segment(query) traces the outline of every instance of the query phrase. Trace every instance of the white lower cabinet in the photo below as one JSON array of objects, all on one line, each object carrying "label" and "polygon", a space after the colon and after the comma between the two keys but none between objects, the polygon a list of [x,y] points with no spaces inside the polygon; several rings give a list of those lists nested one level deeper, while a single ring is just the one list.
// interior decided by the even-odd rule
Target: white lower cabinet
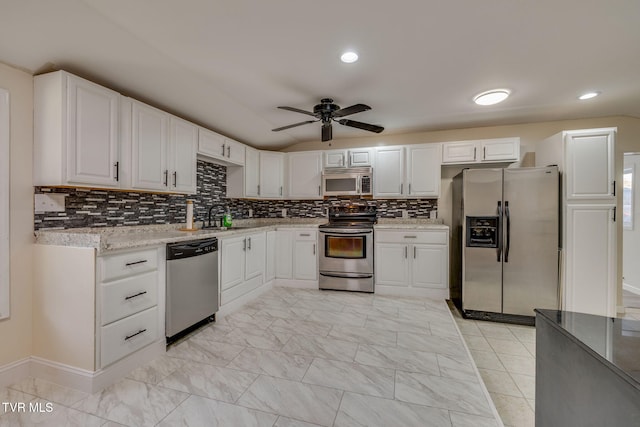
[{"label": "white lower cabinet", "polygon": [[265,282],[269,282],[276,278],[276,273],[276,234],[277,234],[275,230],[266,232],[266,253],[265,278]]},{"label": "white lower cabinet", "polygon": [[318,276],[317,229],[278,229],[276,235],[276,278],[283,279],[318,281]]},{"label": "white lower cabinet", "polygon": [[234,300],[245,295],[263,284],[265,275],[266,252],[266,232],[260,232],[220,239],[220,248],[221,268],[220,277],[221,305],[225,305]]},{"label": "white lower cabinet", "polygon": [[448,274],[449,266],[448,254],[449,250],[449,229],[425,230],[376,229],[375,234],[375,292],[380,293],[448,298],[449,290]]}]

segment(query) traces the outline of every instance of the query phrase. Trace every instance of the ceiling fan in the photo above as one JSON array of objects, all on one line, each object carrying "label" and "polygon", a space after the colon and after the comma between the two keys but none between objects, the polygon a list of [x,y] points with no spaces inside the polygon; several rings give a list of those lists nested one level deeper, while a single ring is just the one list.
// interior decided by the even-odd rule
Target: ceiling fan
[{"label": "ceiling fan", "polygon": [[377,133],[383,132],[384,128],[380,126],[370,124],[347,119],[340,119],[343,117],[372,109],[368,106],[363,104],[356,104],[345,108],[341,108],[337,105],[333,103],[333,99],[329,98],[325,98],[320,101],[321,103],[314,106],[313,112],[306,111],[301,109],[285,106],[280,106],[277,108],[296,112],[312,116],[316,118],[315,120],[309,120],[273,129],[271,131],[279,131],[318,121],[322,121],[322,142],[332,140],[332,121],[336,121],[342,125],[361,129]]}]

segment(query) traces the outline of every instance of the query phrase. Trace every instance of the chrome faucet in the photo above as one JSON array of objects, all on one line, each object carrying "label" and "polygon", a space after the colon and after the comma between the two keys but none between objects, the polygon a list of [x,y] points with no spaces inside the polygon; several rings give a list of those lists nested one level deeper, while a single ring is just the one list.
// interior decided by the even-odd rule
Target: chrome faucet
[{"label": "chrome faucet", "polygon": [[208,227],[211,228],[212,226],[211,219],[211,215],[212,211],[215,207],[216,206],[211,206],[208,211]]}]

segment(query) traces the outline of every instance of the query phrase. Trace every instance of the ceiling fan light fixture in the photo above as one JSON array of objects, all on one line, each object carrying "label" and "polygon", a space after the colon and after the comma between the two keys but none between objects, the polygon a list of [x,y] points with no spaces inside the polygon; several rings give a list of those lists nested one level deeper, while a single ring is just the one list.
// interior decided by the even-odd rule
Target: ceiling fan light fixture
[{"label": "ceiling fan light fixture", "polygon": [[473,101],[478,105],[487,106],[494,105],[503,101],[509,97],[511,91],[507,89],[494,89],[487,91],[483,92],[474,96]]},{"label": "ceiling fan light fixture", "polygon": [[583,94],[578,97],[579,100],[587,100],[598,96],[602,92],[596,91],[592,91],[594,92],[588,92]]},{"label": "ceiling fan light fixture", "polygon": [[353,63],[357,61],[358,59],[358,55],[356,52],[352,51],[346,51],[340,57],[342,62],[347,63]]}]

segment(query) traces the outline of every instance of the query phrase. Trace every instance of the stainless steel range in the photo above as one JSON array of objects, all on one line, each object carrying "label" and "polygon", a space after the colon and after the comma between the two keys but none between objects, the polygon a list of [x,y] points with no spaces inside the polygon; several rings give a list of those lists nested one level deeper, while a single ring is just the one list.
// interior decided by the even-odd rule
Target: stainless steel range
[{"label": "stainless steel range", "polygon": [[345,206],[329,209],[329,223],[319,226],[320,239],[319,268],[319,289],[343,290],[366,292],[374,292],[374,233],[373,226],[376,221],[376,208],[372,206]]}]

